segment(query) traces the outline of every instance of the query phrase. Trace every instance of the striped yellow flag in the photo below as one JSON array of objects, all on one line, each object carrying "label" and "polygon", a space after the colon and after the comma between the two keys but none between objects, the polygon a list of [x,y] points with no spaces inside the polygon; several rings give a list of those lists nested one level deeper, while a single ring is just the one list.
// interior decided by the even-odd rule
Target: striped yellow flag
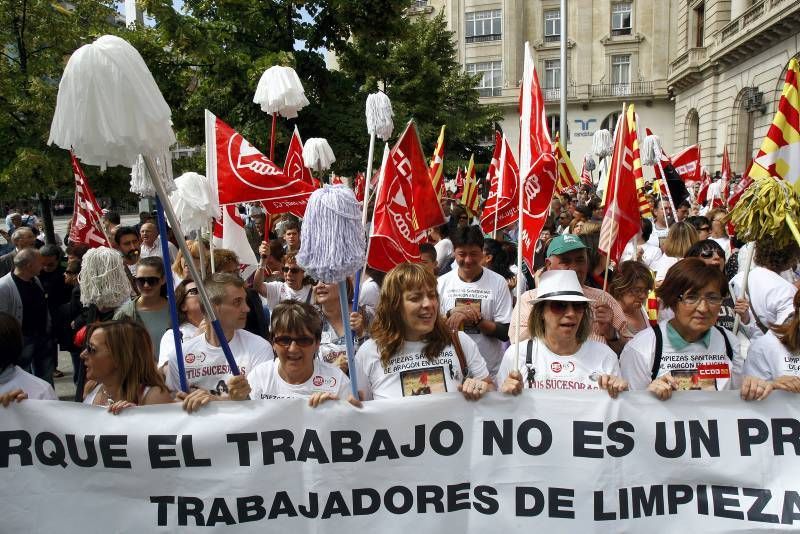
[{"label": "striped yellow flag", "polygon": [[472,217],[479,215],[480,205],[480,198],[479,189],[474,166],[474,155],[472,155],[469,162],[464,183],[464,189],[461,198],[461,202]]},{"label": "striped yellow flag", "polygon": [[580,182],[580,178],[564,147],[560,142],[559,136],[557,133],[554,146],[554,154],[557,160],[558,178],[556,185],[556,192],[562,192],[574,186]]},{"label": "striped yellow flag", "polygon": [[441,200],[445,193],[445,185],[443,177],[444,140],[444,137],[446,125],[442,125],[441,130],[433,156],[430,162],[430,177],[437,195]]},{"label": "striped yellow flag", "polygon": [[630,136],[632,139],[633,163],[633,174],[635,178],[635,185],[637,193],[640,216],[646,218],[652,218],[653,214],[645,194],[645,183],[643,175],[638,137],[638,116],[635,112],[634,106],[632,103],[628,108],[627,115],[627,119],[630,132]]}]

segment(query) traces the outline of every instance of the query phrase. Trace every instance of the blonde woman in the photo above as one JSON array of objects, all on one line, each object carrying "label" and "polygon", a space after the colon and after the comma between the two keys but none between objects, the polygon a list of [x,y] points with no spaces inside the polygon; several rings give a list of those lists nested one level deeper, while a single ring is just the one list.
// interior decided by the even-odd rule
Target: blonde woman
[{"label": "blonde woman", "polygon": [[656,271],[656,283],[664,280],[667,272],[673,265],[683,258],[689,250],[699,239],[698,234],[694,226],[687,222],[679,222],[672,225],[662,246],[663,256],[654,262],[651,266],[651,270]]},{"label": "blonde woman", "polygon": [[[187,240],[187,246],[192,256],[194,262],[200,272],[205,272],[207,276],[211,274],[210,267],[210,253],[208,247],[204,241],[200,240]],[[191,279],[191,274],[182,251],[179,250],[172,265],[172,270],[174,274],[173,279],[175,286],[185,279]],[[203,248],[202,254],[204,262],[202,269],[200,263],[200,248]]]}]

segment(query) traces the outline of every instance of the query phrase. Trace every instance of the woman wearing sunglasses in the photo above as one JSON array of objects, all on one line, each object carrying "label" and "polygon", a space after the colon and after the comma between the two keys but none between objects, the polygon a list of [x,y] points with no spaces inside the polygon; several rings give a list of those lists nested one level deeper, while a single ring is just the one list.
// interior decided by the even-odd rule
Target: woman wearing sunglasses
[{"label": "woman wearing sunglasses", "polygon": [[[344,373],[349,373],[346,351],[346,344],[344,324],[342,317],[337,284],[329,284],[322,282],[318,282],[313,289],[314,300],[322,318],[322,325],[321,344],[319,354],[323,360],[340,368]],[[366,335],[367,326],[366,309],[362,306],[358,312],[350,312],[348,319],[352,331],[355,335],[355,350],[358,350]],[[348,310],[352,308],[353,290],[352,282],[347,280]]]},{"label": "woman wearing sunglasses", "polygon": [[[204,312],[199,297],[199,291],[195,282],[187,279],[182,281],[175,289],[175,295],[181,340],[185,341],[203,333]],[[171,328],[162,335],[160,343],[158,368],[162,369],[169,359],[169,354],[174,351],[174,338]]]},{"label": "woman wearing sunglasses", "polygon": [[164,332],[172,328],[165,288],[164,268],[162,259],[154,256],[139,259],[136,268],[135,282],[140,294],[134,299],[126,303],[115,312],[113,319],[118,320],[127,318],[141,323],[150,335],[151,345],[156,348],[155,359],[154,363],[158,361],[161,339]]},{"label": "woman wearing sunglasses", "polygon": [[309,277],[306,277],[305,272],[297,262],[296,253],[291,252],[284,255],[282,269],[283,281],[276,281],[258,284],[258,293],[267,300],[267,305],[270,310],[274,310],[278,303],[287,300],[292,300],[306,303],[310,303],[312,294],[313,282]]},{"label": "woman wearing sunglasses", "polygon": [[117,414],[124,409],[132,406],[171,403],[172,398],[163,378],[156,368],[151,339],[144,327],[138,323],[128,320],[103,322],[91,325],[88,334],[88,341],[80,356],[86,368],[86,384],[84,390],[84,404],[107,407],[110,412]]},{"label": "woman wearing sunglasses", "polygon": [[258,400],[282,398],[308,398],[310,406],[316,406],[327,400],[335,400],[347,395],[351,384],[348,377],[340,370],[317,357],[322,333],[322,321],[316,309],[308,303],[287,300],[278,304],[273,311],[271,319],[272,343],[276,358],[271,361],[256,365],[246,378],[249,384],[250,394],[246,396],[247,388],[235,392],[231,391],[230,398],[234,400]]},{"label": "woman wearing sunglasses", "polygon": [[403,263],[389,272],[384,280],[374,322],[371,327],[371,339],[365,342],[356,355],[357,381],[362,397],[366,400],[392,398],[459,391],[469,400],[479,399],[483,394],[494,389],[485,362],[473,340],[464,332],[451,332],[440,311],[436,277],[420,264]]},{"label": "woman wearing sunglasses", "polygon": [[582,390],[605,389],[613,399],[627,388],[627,382],[621,378],[616,353],[606,345],[588,339],[592,329],[590,301],[584,294],[575,272],[571,270],[555,270],[542,273],[528,321],[530,339],[521,342],[518,349],[514,344],[506,350],[496,378],[501,392],[517,395],[525,388],[538,389]]},{"label": "woman wearing sunglasses", "polygon": [[743,360],[738,339],[729,331],[716,325],[723,299],[728,293],[727,283],[722,271],[698,258],[686,258],[671,267],[656,294],[674,316],[638,333],[623,349],[620,359],[621,374],[629,383],[632,390],[648,390],[662,400],[669,399],[675,390],[727,390],[740,388],[743,400],[759,400],[768,396],[772,387],[766,380],[743,375]]}]

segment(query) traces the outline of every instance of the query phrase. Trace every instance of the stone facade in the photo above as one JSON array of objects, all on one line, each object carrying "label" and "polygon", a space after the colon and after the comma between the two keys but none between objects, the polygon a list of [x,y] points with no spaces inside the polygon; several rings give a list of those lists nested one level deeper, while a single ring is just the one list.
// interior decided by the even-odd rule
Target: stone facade
[{"label": "stone facade", "polygon": [[[568,5],[568,107],[569,151],[578,170],[584,155],[590,151],[593,133],[603,127],[611,129],[624,101],[634,103],[640,116],[641,129],[648,126],[661,137],[666,151],[673,152],[674,106],[668,91],[668,68],[678,46],[669,25],[675,17],[676,3],[662,0],[569,0]],[[560,47],[559,0],[430,0],[408,10],[411,15],[433,15],[442,9],[456,41],[459,59],[467,70],[475,69],[474,65],[499,67],[499,87],[482,88],[486,95],[480,101],[500,105],[505,115],[501,126],[515,148],[518,142],[518,118],[517,105],[525,42],[531,43],[549,118],[557,124],[559,112],[560,85],[554,68],[559,62]],[[499,18],[499,27],[493,24]]]},{"label": "stone facade", "polygon": [[676,16],[677,48],[669,67],[668,86],[675,98],[673,145],[680,148],[699,142],[702,148],[703,163],[711,173],[720,169],[723,149],[727,144],[733,172],[743,173],[771,124],[780,96],[789,60],[800,53],[800,2],[792,0],[671,0]]}]

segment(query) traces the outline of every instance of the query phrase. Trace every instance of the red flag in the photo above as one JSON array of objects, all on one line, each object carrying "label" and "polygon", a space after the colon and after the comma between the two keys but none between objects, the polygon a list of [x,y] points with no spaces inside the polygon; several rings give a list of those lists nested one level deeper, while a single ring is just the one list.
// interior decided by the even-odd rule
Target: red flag
[{"label": "red flag", "polygon": [[366,181],[363,173],[359,171],[355,174],[354,181],[354,191],[356,199],[360,202],[364,203],[364,198]]},{"label": "red flag", "polygon": [[93,248],[103,246],[110,247],[102,228],[102,211],[91,190],[84,174],[75,155],[70,151],[72,167],[75,181],[74,210],[70,228],[69,239],[74,243],[83,243]]},{"label": "red flag", "polygon": [[711,184],[711,179],[707,171],[704,167],[701,167],[701,173],[702,179],[700,188],[698,192],[697,199],[698,204],[705,205],[707,201],[707,196],[709,187]]},{"label": "red flag", "polygon": [[712,208],[727,207],[727,203],[730,192],[731,170],[727,145],[725,145],[723,149],[723,156],[721,168],[721,178],[718,193],[713,196],[712,203]]},{"label": "red flag", "polygon": [[404,179],[397,170],[396,164],[392,160],[386,148],[382,169],[378,172],[381,176],[375,204],[372,233],[370,237],[366,265],[386,273],[401,262],[420,262],[419,246],[425,234],[414,231],[411,201],[412,197],[410,180]]},{"label": "red flag", "polygon": [[627,243],[640,230],[641,220],[639,210],[638,196],[635,184],[633,134],[635,130],[635,108],[631,104],[623,114],[625,120],[619,124],[615,141],[613,158],[606,190],[606,205],[600,233],[599,250],[608,255],[610,261],[618,262]]},{"label": "red flag", "polygon": [[289,212],[302,218],[309,197],[315,188],[300,175],[290,178],[277,166],[228,125],[206,110],[207,174],[212,183],[217,188],[221,205],[255,201],[261,201],[267,211],[272,214]]},{"label": "red flag", "polygon": [[671,157],[672,164],[677,173],[680,175],[684,182],[690,182],[702,180],[701,169],[701,156],[700,145],[691,145]]},{"label": "red flag", "polygon": [[302,141],[296,126],[295,128],[288,148],[283,170],[284,174],[291,180],[298,179],[314,186],[314,180],[310,170],[305,166],[302,153],[303,147]]},{"label": "red flag", "polygon": [[592,185],[592,177],[590,172],[587,168],[586,163],[586,157],[584,157],[583,163],[581,171],[581,183],[584,185]]},{"label": "red flag", "polygon": [[520,228],[519,242],[522,249],[522,257],[532,273],[535,246],[546,220],[559,173],[557,161],[553,154],[553,147],[547,129],[544,102],[535,68],[529,43],[525,43],[523,78],[519,101],[520,117],[520,174],[522,178],[522,212],[519,216]]},{"label": "red flag", "polygon": [[455,199],[460,200],[462,196],[465,182],[464,174],[460,165],[457,169],[457,173],[455,179],[456,187],[456,191],[454,197]]},{"label": "red flag", "polygon": [[519,170],[509,145],[505,136],[500,136],[499,132],[495,132],[495,148],[487,175],[487,180],[490,184],[490,190],[481,217],[481,226],[484,232],[489,234],[518,222],[518,196]]},{"label": "red flag", "polygon": [[397,166],[398,171],[404,179],[410,180],[413,197],[412,207],[416,230],[423,232],[428,229],[445,223],[445,217],[435,190],[430,178],[429,171],[416,128],[412,120],[408,124],[390,154],[390,161]]}]

